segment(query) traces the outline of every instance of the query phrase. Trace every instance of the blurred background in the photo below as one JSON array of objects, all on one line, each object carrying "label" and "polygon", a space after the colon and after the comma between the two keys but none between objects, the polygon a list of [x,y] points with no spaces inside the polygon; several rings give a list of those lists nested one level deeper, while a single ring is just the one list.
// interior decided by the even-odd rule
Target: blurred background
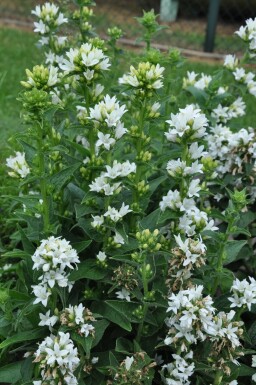
[{"label": "blurred background", "polygon": [[[206,50],[218,53],[238,53],[243,50],[243,43],[233,33],[250,17],[254,18],[256,15],[256,0],[96,0],[97,6],[95,9],[95,22],[98,32],[103,33],[109,25],[122,27],[125,33],[126,39],[136,39],[140,33],[138,24],[134,18],[143,14],[143,10],[147,11],[154,9],[157,14],[160,14],[161,23],[169,27],[161,31],[154,41],[157,43],[166,45],[169,47],[174,47],[190,49],[201,51]],[[21,24],[28,23],[32,20],[31,11],[36,5],[45,1],[29,0],[0,0],[0,20],[6,19],[16,21]],[[211,35],[215,29],[213,12],[217,12],[214,46],[206,47],[206,35],[207,27],[211,23]],[[212,16],[209,12],[210,6],[218,9],[211,8]],[[217,7],[213,6],[214,2]],[[62,4],[61,0],[58,3]]]}]

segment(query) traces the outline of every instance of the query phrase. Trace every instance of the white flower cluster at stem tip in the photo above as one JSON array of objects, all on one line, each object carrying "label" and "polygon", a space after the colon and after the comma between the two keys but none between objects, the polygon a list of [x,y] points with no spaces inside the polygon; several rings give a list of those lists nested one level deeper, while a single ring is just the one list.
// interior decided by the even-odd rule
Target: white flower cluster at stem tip
[{"label": "white flower cluster at stem tip", "polygon": [[42,271],[43,273],[39,278],[41,284],[32,286],[36,299],[34,303],[41,303],[46,306],[52,290],[56,285],[60,287],[67,287],[70,291],[73,285],[68,279],[69,273],[65,269],[74,269],[79,260],[76,250],[72,248],[69,242],[64,239],[52,237],[41,241],[40,245],[36,250],[32,257],[33,263],[34,261],[33,269]]},{"label": "white flower cluster at stem tip", "polygon": [[44,385],[50,383],[55,383],[56,380],[58,384],[58,381],[63,378],[66,385],[77,385],[78,383],[77,379],[74,374],[75,369],[78,367],[80,361],[78,357],[77,349],[74,345],[69,333],[58,332],[58,336],[51,335],[50,337],[46,337],[43,341],[39,346],[35,354],[35,362],[40,362],[42,380],[34,381],[33,382],[34,385]]},{"label": "white flower cluster at stem tip", "polygon": [[86,79],[88,83],[92,82],[98,75],[102,71],[108,70],[110,66],[109,59],[103,52],[102,50],[94,46],[90,43],[83,43],[80,48],[72,48],[66,53],[67,59],[63,59],[63,62],[59,64],[60,68],[64,71],[65,74],[77,74],[82,75]]},{"label": "white flower cluster at stem tip", "polygon": [[68,22],[68,19],[64,17],[63,13],[59,11],[59,7],[52,3],[48,2],[47,2],[41,6],[37,5],[35,9],[30,12],[39,18],[39,22],[34,22],[35,27],[34,31],[39,33],[43,35],[49,33],[52,28],[55,28],[63,24]]},{"label": "white flower cluster at stem tip", "polygon": [[168,208],[181,213],[178,227],[181,232],[185,233],[189,237],[193,236],[198,232],[206,230],[217,230],[213,220],[209,220],[206,212],[197,208],[195,198],[199,197],[199,193],[201,189],[200,184],[200,179],[194,176],[201,174],[203,165],[198,160],[207,154],[204,150],[204,146],[197,143],[198,139],[202,138],[206,136],[206,127],[209,125],[206,117],[195,105],[188,105],[186,108],[182,109],[176,114],[171,114],[171,120],[166,121],[171,127],[165,135],[168,141],[178,143],[189,142],[187,153],[187,159],[170,160],[167,164],[167,170],[170,175],[182,181],[183,185],[183,192],[176,190],[170,190],[162,199],[160,203],[160,208],[163,212]]},{"label": "white flower cluster at stem tip", "polygon": [[162,83],[163,73],[165,68],[160,66],[159,64],[154,65],[148,62],[140,62],[137,69],[131,65],[129,74],[122,75],[124,76],[119,79],[119,84],[127,85],[131,87],[139,90],[147,92],[159,89],[163,87],[163,81]]}]

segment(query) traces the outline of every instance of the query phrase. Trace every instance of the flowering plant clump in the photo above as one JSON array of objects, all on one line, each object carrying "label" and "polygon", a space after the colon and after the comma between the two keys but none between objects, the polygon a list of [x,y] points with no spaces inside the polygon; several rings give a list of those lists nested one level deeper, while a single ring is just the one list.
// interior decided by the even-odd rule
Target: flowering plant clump
[{"label": "flowering plant clump", "polygon": [[[6,160],[5,174],[10,182],[2,200],[6,225],[3,229],[0,247],[0,382],[13,384],[54,385],[114,384],[127,385],[232,385],[253,384],[256,380],[256,306],[255,222],[256,176],[256,139],[254,123],[246,124],[251,113],[249,101],[256,96],[255,75],[233,55],[226,56],[223,68],[210,75],[192,71],[184,75],[182,71],[183,61],[176,49],[165,54],[151,48],[151,39],[160,28],[154,11],[146,12],[138,21],[144,29],[145,51],[130,63],[131,58],[117,46],[123,31],[117,27],[108,28],[108,41],[101,40],[94,32],[91,0],[62,1],[62,8],[52,2],[37,6],[31,13],[36,17],[35,30],[40,36],[39,47],[45,51],[45,61],[27,70],[21,83],[23,90],[19,97],[25,130],[14,135],[10,155]],[[248,57],[252,61],[255,55],[256,21],[250,18],[237,33],[248,46]],[[61,36],[61,27],[71,24],[75,36]]]}]

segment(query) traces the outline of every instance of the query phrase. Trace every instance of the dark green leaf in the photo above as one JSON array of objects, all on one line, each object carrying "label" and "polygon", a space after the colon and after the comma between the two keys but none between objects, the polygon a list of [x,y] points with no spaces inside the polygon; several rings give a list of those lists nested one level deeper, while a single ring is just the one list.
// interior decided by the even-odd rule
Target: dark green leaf
[{"label": "dark green leaf", "polygon": [[103,336],[105,332],[105,331],[109,325],[109,321],[102,319],[103,320],[99,320],[94,324],[95,328],[95,338],[93,339],[92,346],[93,347],[97,346],[98,342],[99,343]]},{"label": "dark green leaf", "polygon": [[124,337],[119,337],[116,342],[116,344],[115,351],[128,355],[132,353],[133,351],[133,346],[132,342],[127,339],[123,338]]},{"label": "dark green leaf", "polygon": [[224,261],[224,265],[228,264],[236,260],[236,258],[242,248],[247,244],[247,240],[231,240],[233,241],[228,241],[225,247],[226,258]]},{"label": "dark green leaf", "polygon": [[[123,312],[123,310],[116,307],[111,306],[107,301],[103,302],[94,302],[92,306],[92,310],[94,313],[98,313],[102,315],[103,317],[116,324],[122,328],[128,331],[132,331],[132,327],[130,322],[128,318],[128,314]],[[117,302],[115,301],[110,301],[113,302]]]},{"label": "dark green leaf", "polygon": [[111,367],[114,368],[118,366],[119,364],[119,363],[113,353],[110,351],[109,354],[109,362]]},{"label": "dark green leaf", "polygon": [[65,186],[65,184],[67,184],[73,176],[75,172],[81,165],[81,163],[76,163],[66,168],[55,174],[48,179],[48,183],[53,185],[56,189],[57,190],[59,190]]},{"label": "dark green leaf", "polygon": [[72,242],[72,246],[76,249],[76,251],[79,253],[86,249],[90,245],[92,241],[90,240],[86,240],[84,241],[73,243]]},{"label": "dark green leaf", "polygon": [[22,250],[17,249],[13,249],[15,250],[7,252],[3,254],[2,253],[2,257],[9,258],[18,258],[27,260],[25,259],[30,258],[31,258],[31,254],[26,252]]},{"label": "dark green leaf", "polygon": [[9,338],[8,338],[0,344],[0,349],[2,349],[20,342],[35,340],[39,340],[40,338],[44,337],[45,333],[45,332],[42,328],[38,328],[33,330],[23,332],[19,332],[19,333]]},{"label": "dark green leaf", "polygon": [[77,280],[85,278],[95,280],[100,280],[104,278],[107,274],[107,270],[97,265],[97,263],[96,259],[88,259],[79,264],[79,269],[77,270],[72,271],[69,277],[70,281],[77,281]]},{"label": "dark green leaf", "polygon": [[12,384],[22,379],[21,368],[22,365],[24,361],[17,361],[19,362],[12,363],[8,365],[4,366],[0,368],[0,383],[7,383]]},{"label": "dark green leaf", "polygon": [[140,221],[140,225],[142,229],[148,229],[151,231],[157,228],[157,225],[161,212],[162,211],[158,208]]}]

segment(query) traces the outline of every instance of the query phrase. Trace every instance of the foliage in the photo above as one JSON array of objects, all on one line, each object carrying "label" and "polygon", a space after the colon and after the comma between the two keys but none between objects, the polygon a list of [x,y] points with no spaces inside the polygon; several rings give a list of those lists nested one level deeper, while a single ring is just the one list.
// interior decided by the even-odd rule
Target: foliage
[{"label": "foliage", "polygon": [[[247,113],[244,97],[256,97],[254,74],[242,68],[234,56],[227,56],[223,68],[211,75],[190,71],[182,80],[180,68],[184,62],[177,50],[164,54],[150,48],[151,38],[158,29],[153,12],[145,13],[139,21],[146,29],[144,36],[148,48],[123,75],[120,63],[122,52],[116,45],[122,33],[118,28],[109,29],[109,40],[104,41],[97,37],[91,22],[93,1],[78,0],[76,9],[65,0],[63,10],[51,3],[36,7],[32,13],[36,16],[35,29],[40,35],[40,44],[45,51],[45,63],[28,68],[21,83],[24,90],[19,96],[25,130],[13,136],[13,153],[5,162],[10,181],[6,185],[3,208],[6,225],[1,228],[0,343],[1,359],[0,382],[16,384],[124,384],[236,384],[255,380],[255,314],[256,292],[254,249],[255,225],[255,131],[252,127],[240,128],[238,121]],[[247,56],[251,61],[255,53],[256,21],[250,20],[237,33],[249,46]],[[69,22],[72,26],[73,36],[61,36],[59,30]]]}]

